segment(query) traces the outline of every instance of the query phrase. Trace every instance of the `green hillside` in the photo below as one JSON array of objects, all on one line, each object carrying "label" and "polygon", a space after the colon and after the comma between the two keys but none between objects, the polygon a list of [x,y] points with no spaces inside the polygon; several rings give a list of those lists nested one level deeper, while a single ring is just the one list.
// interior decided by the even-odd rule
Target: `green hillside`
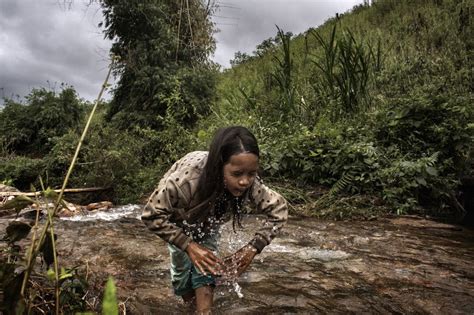
[{"label": "green hillside", "polygon": [[[299,184],[320,184],[332,188],[332,192],[356,194],[365,193],[378,195],[400,213],[414,211],[420,204],[436,212],[463,212],[455,198],[461,176],[472,176],[473,96],[473,3],[469,1],[407,1],[381,0],[369,5],[358,5],[348,12],[330,19],[321,26],[295,36],[276,29],[277,35],[262,42],[252,56],[237,53],[232,68],[224,71],[219,80],[218,91],[219,100],[213,107],[214,115],[202,123],[212,127],[224,124],[244,124],[258,134],[264,153],[265,173],[294,180]],[[337,198],[325,199],[325,204],[332,204]]]}]

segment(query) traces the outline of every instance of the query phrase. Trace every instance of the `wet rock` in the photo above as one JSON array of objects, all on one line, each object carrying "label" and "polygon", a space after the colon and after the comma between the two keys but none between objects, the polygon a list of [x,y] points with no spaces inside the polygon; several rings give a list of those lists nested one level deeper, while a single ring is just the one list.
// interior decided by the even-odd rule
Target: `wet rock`
[{"label": "wet rock", "polygon": [[64,206],[59,209],[57,213],[58,213],[58,216],[63,217],[68,217],[76,215],[81,214],[86,210],[85,207],[78,205],[76,205],[66,201],[63,202]]},{"label": "wet rock", "polygon": [[[215,313],[286,314],[315,314],[381,313],[452,314],[472,314],[474,309],[474,270],[471,265],[474,260],[474,231],[421,218],[382,218],[376,221],[327,222],[306,218],[302,220],[295,218],[289,222],[281,236],[255,258],[248,270],[238,281],[242,298],[238,295],[232,282],[221,281],[215,291]],[[111,274],[116,280],[119,299],[129,314],[173,314],[186,313],[184,306],[171,290],[169,271],[169,254],[164,242],[145,228],[144,224],[138,219],[141,208],[126,207],[127,218],[108,221],[97,212],[56,221],[55,230],[58,235],[58,248],[62,266],[87,265],[89,275],[104,280]],[[254,216],[243,219],[244,229],[233,233],[231,224],[225,225],[222,231],[220,252],[222,256],[235,251],[247,243],[261,224]],[[105,213],[112,218],[117,209],[112,208]]]},{"label": "wet rock", "polygon": [[101,201],[103,202],[91,203],[86,206],[85,206],[88,211],[104,211],[109,209],[113,206],[112,202],[108,201]]}]

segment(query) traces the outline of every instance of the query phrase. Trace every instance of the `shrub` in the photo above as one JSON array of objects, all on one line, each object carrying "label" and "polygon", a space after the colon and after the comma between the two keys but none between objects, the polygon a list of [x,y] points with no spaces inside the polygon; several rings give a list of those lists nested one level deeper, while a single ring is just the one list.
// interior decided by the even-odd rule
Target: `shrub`
[{"label": "shrub", "polygon": [[473,112],[468,99],[458,96],[430,95],[416,94],[408,96],[395,98],[391,101],[386,110],[379,111],[375,119],[375,136],[378,144],[385,147],[395,146],[403,153],[415,158],[425,157],[439,151],[442,160],[451,159],[451,165],[446,168],[445,172],[462,172],[468,162],[473,138],[473,128],[471,123]]},{"label": "shrub", "polygon": [[4,157],[0,157],[0,182],[4,181],[17,188],[20,190],[29,190],[31,185],[37,183],[39,176],[44,174],[45,166],[45,162],[41,159],[35,159],[26,157],[18,156],[6,158]]},{"label": "shrub", "polygon": [[8,149],[18,154],[28,154],[36,157],[46,155],[52,145],[51,140],[66,133],[71,128],[75,128],[81,120],[83,116],[83,105],[78,98],[74,89],[62,84],[62,91],[58,94],[53,91],[48,91],[45,89],[33,89],[31,93],[26,97],[26,104],[17,103],[11,100],[7,100],[4,108],[0,113],[0,132],[3,142],[7,144]]}]

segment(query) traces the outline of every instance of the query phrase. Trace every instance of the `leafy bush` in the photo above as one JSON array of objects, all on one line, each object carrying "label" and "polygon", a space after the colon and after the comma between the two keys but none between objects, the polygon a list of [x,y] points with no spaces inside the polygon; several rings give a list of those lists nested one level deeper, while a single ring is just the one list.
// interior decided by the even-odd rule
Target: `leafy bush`
[{"label": "leafy bush", "polygon": [[45,89],[33,89],[30,94],[26,97],[26,104],[17,103],[11,100],[7,100],[5,106],[0,112],[0,135],[9,150],[19,154],[28,154],[36,156],[42,156],[46,154],[51,147],[51,141],[53,137],[61,136],[71,128],[75,128],[82,118],[84,106],[79,99],[74,89],[62,84],[62,91],[58,94],[53,91],[48,91]]},{"label": "leafy bush", "polygon": [[7,182],[11,185],[21,190],[29,190],[31,185],[38,182],[39,176],[44,174],[44,171],[46,167],[44,159],[36,159],[20,156],[15,156],[7,158],[0,157],[0,182]]},{"label": "leafy bush", "polygon": [[396,207],[398,214],[403,214],[417,207],[420,196],[424,189],[428,189],[435,183],[438,172],[436,166],[439,153],[436,153],[431,156],[412,161],[408,160],[395,160],[388,166],[379,170],[377,173],[381,183],[383,198]]},{"label": "leafy bush", "polygon": [[[140,138],[132,136],[129,132],[124,131],[118,132],[114,128],[99,126],[95,126],[86,138],[79,154],[78,159],[69,183],[73,187],[106,187],[111,188],[112,194],[107,197],[117,202],[123,202],[136,201],[144,190],[147,182],[143,182],[139,185],[135,184],[130,187],[130,179],[142,169],[141,154],[145,144]],[[62,137],[54,139],[55,144],[49,155],[45,158],[49,175],[48,186],[57,186],[61,184],[74,154],[80,135],[72,131]]]},{"label": "leafy bush", "polygon": [[379,112],[375,119],[375,135],[378,144],[387,147],[394,146],[398,148],[402,154],[417,158],[426,157],[439,151],[442,160],[451,160],[450,165],[443,171],[458,173],[463,172],[472,149],[473,131],[472,120],[474,112],[467,98],[456,96],[447,96],[436,94],[432,95],[417,94],[410,96],[395,98],[390,102],[387,109]]}]

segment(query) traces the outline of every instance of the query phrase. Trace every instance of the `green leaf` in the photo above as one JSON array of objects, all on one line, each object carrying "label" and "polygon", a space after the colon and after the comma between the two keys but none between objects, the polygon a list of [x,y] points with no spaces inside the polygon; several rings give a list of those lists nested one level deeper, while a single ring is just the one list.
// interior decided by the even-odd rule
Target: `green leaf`
[{"label": "green leaf", "polygon": [[54,190],[49,187],[47,189],[43,191],[43,194],[45,198],[53,199],[57,199],[58,195],[59,194],[54,191]]},{"label": "green leaf", "polygon": [[52,281],[56,280],[55,279],[55,274],[54,269],[53,271],[50,267],[47,271],[47,278]]},{"label": "green leaf", "polygon": [[420,185],[427,186],[427,184],[426,180],[422,177],[416,177],[416,180]]},{"label": "green leaf", "polygon": [[271,165],[272,169],[276,170],[277,172],[279,169],[279,164],[275,162],[272,162]]},{"label": "green leaf", "polygon": [[203,130],[201,130],[203,129],[199,130],[197,135],[200,140],[204,140],[208,137],[207,133]]},{"label": "green leaf", "polygon": [[103,315],[117,315],[118,313],[118,306],[116,294],[116,289],[113,278],[109,276],[109,278],[106,285],[104,296],[102,312]]},{"label": "green leaf", "polygon": [[66,279],[72,277],[73,277],[73,273],[70,272],[70,270],[67,270],[63,267],[62,266],[60,275],[59,279],[61,280]]},{"label": "green leaf", "polygon": [[437,170],[433,167],[429,166],[426,167],[426,171],[429,175],[433,176],[437,176],[438,174]]}]

